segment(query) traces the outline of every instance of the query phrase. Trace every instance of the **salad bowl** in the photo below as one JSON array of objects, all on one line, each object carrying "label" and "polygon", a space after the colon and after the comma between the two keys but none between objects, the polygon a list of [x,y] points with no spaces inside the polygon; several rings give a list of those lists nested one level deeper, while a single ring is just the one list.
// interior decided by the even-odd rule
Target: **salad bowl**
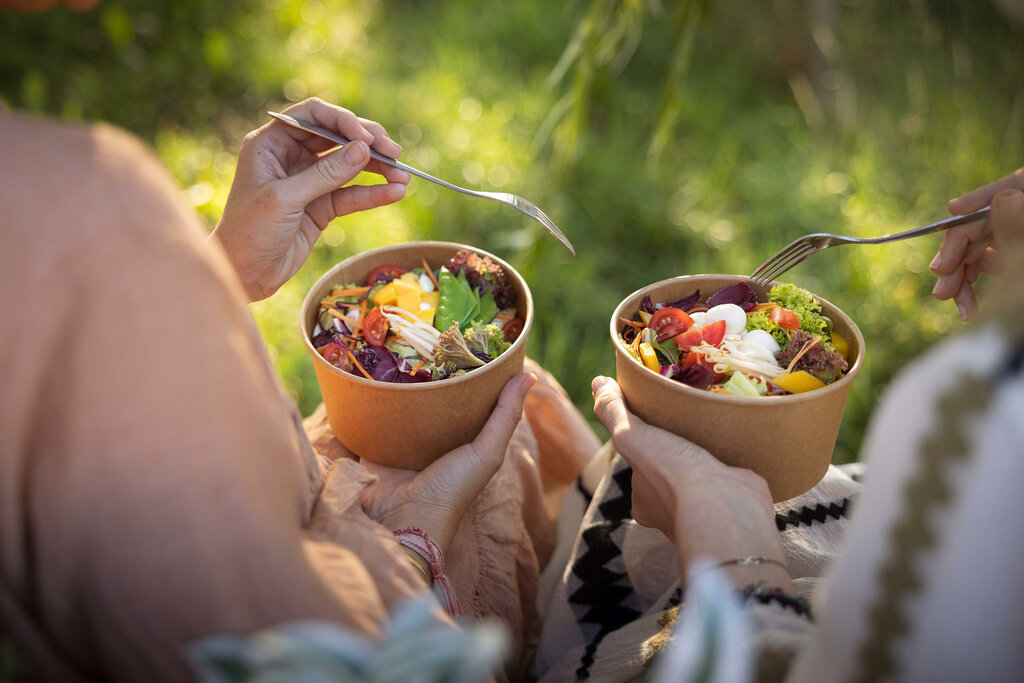
[{"label": "salad bowl", "polygon": [[[312,358],[328,421],[336,438],[351,452],[374,463],[406,469],[421,470],[442,455],[474,440],[489,417],[505,384],[523,370],[526,342],[534,314],[531,292],[522,276],[510,265],[494,255],[471,246],[450,242],[423,241],[397,244],[360,253],[342,261],[326,272],[309,291],[301,307],[300,325],[303,341]],[[371,271],[384,264],[413,268],[422,266],[424,260],[435,269],[463,249],[490,257],[505,270],[517,295],[519,314],[524,320],[522,332],[507,350],[490,362],[461,376],[419,383],[396,383],[377,381],[343,371],[324,359],[312,344],[311,334],[317,323],[320,301],[337,284],[362,283]]]},{"label": "salad bowl", "polygon": [[627,296],[612,313],[610,331],[616,353],[617,380],[630,410],[647,423],[679,435],[704,448],[724,463],[753,470],[765,479],[776,502],[792,498],[810,489],[822,479],[830,463],[850,388],[864,361],[864,338],[854,322],[836,306],[815,295],[822,305],[822,314],[833,320],[834,330],[849,343],[847,372],[835,382],[811,391],[786,395],[750,397],[710,392],[675,381],[650,370],[632,357],[619,341],[622,319],[631,320],[648,294],[654,302],[676,301],[699,289],[703,298],[739,281],[747,281],[762,302],[774,283],[759,284],[743,276],[714,274],[675,277],[649,285]]}]

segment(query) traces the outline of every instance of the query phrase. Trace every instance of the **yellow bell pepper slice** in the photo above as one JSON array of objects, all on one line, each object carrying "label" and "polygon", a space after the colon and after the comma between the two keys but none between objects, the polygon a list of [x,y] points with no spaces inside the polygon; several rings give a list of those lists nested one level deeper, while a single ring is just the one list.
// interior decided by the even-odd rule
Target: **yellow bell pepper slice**
[{"label": "yellow bell pepper slice", "polygon": [[397,296],[394,281],[392,281],[380,288],[372,297],[373,303],[379,306],[384,305],[391,305],[395,304]]},{"label": "yellow bell pepper slice", "polygon": [[803,393],[824,387],[826,385],[815,377],[805,371],[802,370],[783,375],[771,380],[772,383],[794,394]]},{"label": "yellow bell pepper slice", "polygon": [[655,352],[650,343],[642,342],[639,346],[639,350],[640,356],[645,366],[655,372],[660,372],[660,365]]},{"label": "yellow bell pepper slice", "polygon": [[831,334],[831,341],[836,350],[843,358],[848,360],[850,350],[848,342],[840,335],[833,331]]}]

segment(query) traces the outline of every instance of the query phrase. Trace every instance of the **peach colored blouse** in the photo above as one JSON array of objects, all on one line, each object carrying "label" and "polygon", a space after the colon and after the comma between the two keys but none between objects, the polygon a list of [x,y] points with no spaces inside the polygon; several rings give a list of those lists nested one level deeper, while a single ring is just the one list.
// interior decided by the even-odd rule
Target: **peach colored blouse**
[{"label": "peach colored blouse", "polygon": [[[335,442],[317,414],[307,424],[324,457],[316,456],[293,403],[282,391],[229,260],[180,196],[166,170],[139,141],[111,127],[55,124],[0,111],[0,208],[0,499],[0,632],[13,637],[19,656],[42,678],[68,681],[102,679],[160,681],[189,679],[181,648],[206,634],[257,629],[298,619],[327,619],[372,636],[379,633],[391,606],[424,588],[388,531],[362,513],[359,493],[375,480],[355,461],[331,452]],[[469,615],[500,615],[520,641],[533,613],[537,576],[551,546],[551,527],[542,498],[566,484],[596,447],[596,440],[546,374],[532,419],[550,433],[561,419],[582,435],[568,449],[546,450],[547,466],[537,467],[541,452],[526,419],[516,433],[505,465],[465,519],[448,558],[450,577]]]}]

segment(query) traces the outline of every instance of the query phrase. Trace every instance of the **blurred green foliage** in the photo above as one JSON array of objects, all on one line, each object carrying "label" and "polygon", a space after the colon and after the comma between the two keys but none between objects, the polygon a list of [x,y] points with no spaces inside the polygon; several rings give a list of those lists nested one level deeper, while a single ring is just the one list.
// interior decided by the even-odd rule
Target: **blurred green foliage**
[{"label": "blurred green foliage", "polygon": [[[212,228],[223,208],[242,136],[265,121],[264,112],[315,94],[381,122],[406,149],[402,160],[454,182],[524,195],[545,209],[579,248],[575,259],[519,213],[416,181],[400,204],[335,221],[299,275],[275,296],[252,307],[284,380],[305,415],[320,401],[316,382],[297,329],[298,308],[307,288],[327,267],[360,250],[409,239],[460,240],[493,251],[516,265],[532,285],[538,316],[527,350],[557,377],[589,418],[591,377],[615,372],[607,316],[626,294],[652,281],[687,273],[748,273],[776,249],[803,233],[825,231],[875,236],[942,218],[946,200],[1020,167],[1024,127],[1024,35],[985,2],[966,0],[690,1],[700,21],[676,3],[618,2],[629,25],[616,39],[618,58],[573,63],[573,78],[551,78],[567,46],[606,0],[559,5],[537,0],[501,3],[352,0],[180,0],[174,3],[107,0],[88,13],[0,14],[0,97],[11,107],[69,120],[105,120],[132,130],[153,145]],[[952,304],[933,301],[928,266],[939,236],[883,246],[828,250],[790,272],[788,278],[841,306],[858,322],[867,340],[868,360],[851,396],[834,460],[854,460],[870,413],[889,379],[922,350],[960,326]]]}]

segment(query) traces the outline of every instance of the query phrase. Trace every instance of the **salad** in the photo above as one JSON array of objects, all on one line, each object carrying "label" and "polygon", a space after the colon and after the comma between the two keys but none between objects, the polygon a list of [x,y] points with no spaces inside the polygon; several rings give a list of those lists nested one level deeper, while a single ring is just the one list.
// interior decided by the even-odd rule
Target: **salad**
[{"label": "salad", "polygon": [[320,303],[318,319],[310,338],[314,347],[325,360],[344,371],[373,380],[398,383],[428,382],[459,376],[493,361],[522,334],[525,320],[517,314],[517,295],[505,270],[492,258],[462,249],[435,271],[424,259],[422,267],[411,269],[389,263],[375,267],[363,283],[336,284]]},{"label": "salad", "polygon": [[811,391],[836,381],[848,370],[849,343],[833,330],[832,321],[821,313],[821,304],[812,294],[792,284],[778,284],[769,291],[767,301],[759,302],[753,289],[743,280],[715,292],[702,301],[700,289],[678,301],[655,303],[647,295],[631,321],[624,320],[618,340],[636,361],[667,378],[704,390],[741,396],[770,396]]}]

